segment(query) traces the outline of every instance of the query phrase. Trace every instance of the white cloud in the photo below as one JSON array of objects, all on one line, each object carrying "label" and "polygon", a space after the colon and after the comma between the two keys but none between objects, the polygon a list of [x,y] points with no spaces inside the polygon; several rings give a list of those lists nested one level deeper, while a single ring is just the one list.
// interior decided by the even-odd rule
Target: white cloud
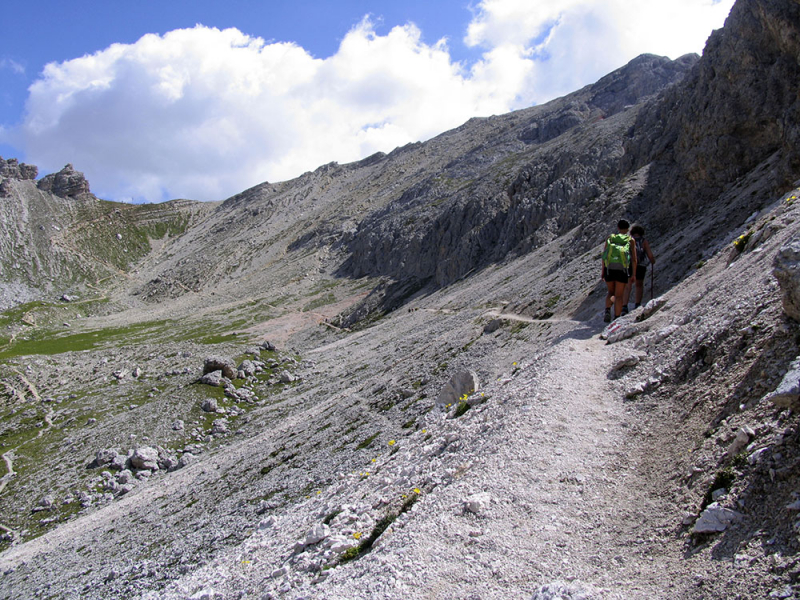
[{"label": "white cloud", "polygon": [[[220,30],[198,26],[161,35],[146,35],[134,44],[116,44],[95,54],[47,66],[29,91],[24,122],[12,133],[2,134],[26,150],[26,159],[48,172],[70,162],[86,173],[94,191],[103,197],[160,200],[172,197],[221,199],[262,181],[287,179],[330,161],[348,162],[413,141],[426,139],[478,115],[497,114],[577,89],[645,51],[673,56],[700,49],[712,26],[720,26],[733,0],[714,5],[705,0],[558,0],[546,3],[529,0],[484,0],[478,7],[465,41],[483,50],[482,58],[470,67],[453,61],[444,40],[429,46],[413,24],[395,28],[380,36],[366,19],[345,36],[336,54],[323,60],[290,43],[267,43],[234,29]],[[677,31],[685,31],[692,24],[692,40],[675,41]]]},{"label": "white cloud", "polygon": [[519,56],[528,56],[535,65],[522,93],[525,99],[540,102],[565,94],[593,81],[644,52],[676,58],[686,53],[701,52],[712,29],[721,27],[735,0],[547,0],[481,0],[464,40],[468,45],[494,49],[506,47],[518,49]]}]

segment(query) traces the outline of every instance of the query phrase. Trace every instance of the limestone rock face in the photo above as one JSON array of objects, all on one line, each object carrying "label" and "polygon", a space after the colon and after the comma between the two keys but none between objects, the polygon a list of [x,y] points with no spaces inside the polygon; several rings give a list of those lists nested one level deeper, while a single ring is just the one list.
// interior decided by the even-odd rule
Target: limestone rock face
[{"label": "limestone rock face", "polygon": [[19,163],[17,159],[13,158],[7,160],[0,157],[0,178],[26,180],[35,180],[38,174],[38,168],[33,165],[28,165],[24,163]]},{"label": "limestone rock face", "polygon": [[782,292],[782,305],[787,316],[796,321],[800,321],[800,239],[795,239],[784,245],[780,250],[775,259],[773,273],[780,285]]},{"label": "limestone rock face", "polygon": [[75,170],[71,164],[67,164],[62,170],[57,173],[48,175],[44,177],[38,182],[37,186],[43,191],[49,192],[57,196],[64,197],[71,197],[90,192],[89,184],[83,173]]},{"label": "limestone rock face", "polygon": [[776,187],[780,188],[795,180],[800,162],[800,104],[796,96],[796,83],[800,77],[800,65],[796,58],[800,52],[800,4],[779,0],[753,0],[736,2],[723,28],[715,31],[709,39],[702,59],[680,85],[666,91],[661,102],[642,112],[636,124],[637,134],[627,146],[627,156],[643,164],[654,161],[670,170],[662,184],[664,202],[660,210],[666,219],[668,213],[681,215],[699,210],[709,198],[716,197],[728,182],[734,181],[780,150],[781,161],[773,166]]},{"label": "limestone rock face", "polygon": [[[462,277],[472,269],[514,253],[524,253],[548,243],[581,223],[581,214],[599,214],[603,208],[591,205],[605,192],[607,180],[618,175],[623,158],[622,135],[634,121],[629,109],[683,78],[698,58],[692,55],[675,61],[645,54],[594,84],[555,102],[521,112],[511,128],[517,132],[505,145],[504,152],[521,143],[527,156],[505,186],[498,186],[490,173],[502,154],[489,158],[498,148],[485,146],[452,160],[443,171],[413,186],[385,208],[365,218],[347,243],[352,255],[347,267],[354,276],[383,275],[403,283],[414,281],[446,285]],[[607,131],[584,132],[589,124],[614,116],[614,125]],[[474,120],[460,129],[492,127]],[[578,129],[585,133],[579,137],[573,133]],[[571,135],[569,144],[562,142]]]},{"label": "limestone rock face", "polygon": [[13,158],[7,160],[0,157],[0,198],[5,198],[11,196],[11,180],[35,180],[38,174],[38,169],[36,166],[19,163],[17,159]]}]

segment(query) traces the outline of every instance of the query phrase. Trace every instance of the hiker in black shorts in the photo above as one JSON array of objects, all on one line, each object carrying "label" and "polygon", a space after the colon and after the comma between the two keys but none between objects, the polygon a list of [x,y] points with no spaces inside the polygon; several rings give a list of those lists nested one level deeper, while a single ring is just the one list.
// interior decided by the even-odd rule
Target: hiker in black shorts
[{"label": "hiker in black shorts", "polygon": [[623,219],[618,222],[618,233],[610,236],[606,242],[602,256],[602,279],[606,282],[608,290],[606,300],[604,318],[605,323],[611,321],[611,306],[614,305],[614,319],[628,313],[627,306],[622,304],[626,288],[637,266],[635,242],[628,232],[630,225],[628,221]]},{"label": "hiker in black shorts", "polygon": [[637,265],[634,278],[629,282],[625,296],[628,300],[635,278],[635,308],[638,308],[641,304],[644,292],[644,282],[648,264],[655,265],[655,259],[650,247],[649,242],[644,238],[645,232],[643,227],[637,224],[630,228],[630,232],[635,244],[637,259]]}]

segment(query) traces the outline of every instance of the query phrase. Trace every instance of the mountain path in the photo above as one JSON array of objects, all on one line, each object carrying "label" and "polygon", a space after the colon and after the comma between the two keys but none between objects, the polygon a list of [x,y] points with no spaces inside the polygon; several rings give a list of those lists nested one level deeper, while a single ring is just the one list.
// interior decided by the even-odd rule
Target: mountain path
[{"label": "mountain path", "polygon": [[[429,598],[441,597],[444,589],[435,590],[450,578],[446,575],[464,566],[474,575],[462,579],[489,582],[461,592],[485,594],[492,598],[505,598],[510,590],[535,591],[530,581],[577,580],[625,590],[629,597],[637,596],[630,587],[631,578],[622,556],[630,557],[629,533],[638,524],[646,484],[636,476],[635,453],[628,448],[638,441],[629,435],[626,412],[619,389],[607,376],[616,351],[595,337],[587,340],[566,339],[527,365],[523,361],[516,376],[502,377],[494,387],[506,390],[491,394],[501,402],[497,427],[474,473],[448,490],[438,504],[444,515],[440,522],[430,521],[434,529],[416,539],[439,541],[420,552],[419,560],[430,554],[453,557],[439,569],[419,572],[406,582],[410,590],[418,589],[419,579],[428,580],[432,588]],[[484,514],[452,516],[453,505],[462,504],[466,495],[488,491],[493,501]],[[657,585],[648,591],[658,597]],[[499,547],[491,541],[504,539]]]}]

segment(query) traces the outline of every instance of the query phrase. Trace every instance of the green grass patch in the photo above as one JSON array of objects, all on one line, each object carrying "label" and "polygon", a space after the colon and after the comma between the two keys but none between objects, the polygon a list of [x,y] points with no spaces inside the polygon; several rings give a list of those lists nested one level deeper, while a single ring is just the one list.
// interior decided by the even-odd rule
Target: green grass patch
[{"label": "green grass patch", "polygon": [[730,465],[721,470],[716,476],[706,493],[701,504],[700,511],[702,512],[712,501],[713,492],[720,489],[730,489],[731,484],[735,481],[736,477],[733,467]]},{"label": "green grass patch", "polygon": [[357,445],[356,450],[364,449],[371,445],[374,440],[379,436],[381,432],[380,431],[365,439]]},{"label": "green grass patch", "polygon": [[398,512],[389,512],[377,522],[368,536],[360,541],[358,546],[349,549],[343,553],[338,562],[339,565],[356,559],[369,552],[376,541],[391,525],[399,516],[412,508],[419,498],[420,494],[415,491],[405,499]]},{"label": "green grass patch", "polygon": [[309,312],[321,307],[324,306],[335,303],[336,299],[335,295],[331,292],[328,293],[313,300],[307,304],[303,307],[302,312]]},{"label": "green grass patch", "polygon": [[457,406],[453,416],[456,418],[460,417],[464,414],[472,407],[467,401],[461,401]]}]

